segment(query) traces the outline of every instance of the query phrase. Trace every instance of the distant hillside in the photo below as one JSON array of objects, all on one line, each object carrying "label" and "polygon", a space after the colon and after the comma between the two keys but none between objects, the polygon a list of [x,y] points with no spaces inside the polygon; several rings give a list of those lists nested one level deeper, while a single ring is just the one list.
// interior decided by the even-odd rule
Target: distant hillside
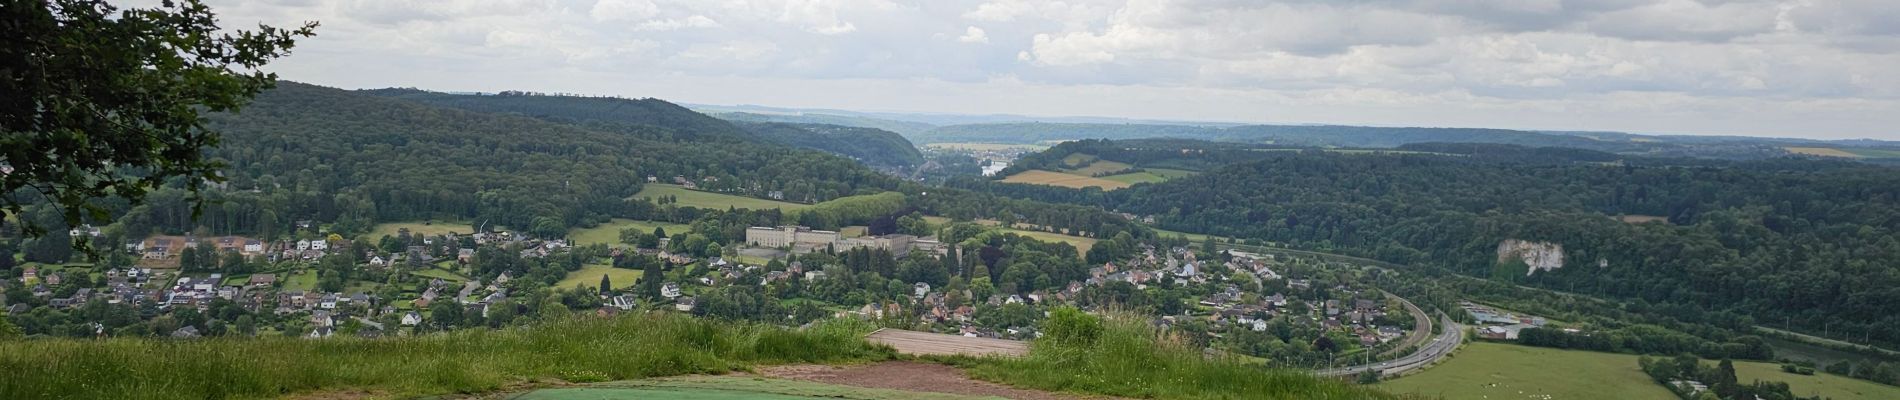
[{"label": "distant hillside", "polygon": [[[701,187],[757,197],[776,189],[791,197],[827,200],[866,190],[894,189],[896,181],[845,158],[751,140],[723,139],[732,135],[751,135],[728,124],[662,102],[611,100],[615,103],[656,116],[654,124],[575,125],[503,113],[486,113],[439,107],[402,98],[417,98],[480,108],[500,108],[495,103],[536,108],[534,98],[473,100],[423,93],[385,96],[286,82],[260,96],[240,113],[209,115],[209,126],[223,133],[223,141],[210,155],[231,165],[225,172],[231,192],[222,195],[223,207],[206,207],[203,218],[194,223],[187,203],[157,200],[132,211],[143,226],[178,232],[204,223],[222,234],[241,234],[301,218],[334,223],[332,229],[344,232],[360,231],[379,221],[446,219],[487,221],[541,234],[563,234],[568,229],[635,212],[624,199],[639,191],[647,176],[710,178]],[[717,124],[713,135],[690,127],[705,120]],[[568,104],[605,104],[591,100]]]},{"label": "distant hillside", "polygon": [[824,124],[879,129],[893,132],[903,135],[912,135],[925,132],[938,126],[926,123],[829,114],[806,113],[802,114],[776,114],[741,112],[717,112],[709,115],[730,121],[741,122],[772,122],[810,124]]},{"label": "distant hillside", "polygon": [[896,133],[880,129],[821,124],[763,123],[737,122],[738,126],[762,139],[791,146],[821,150],[853,158],[870,165],[883,166],[911,166],[921,164],[924,160],[923,155],[912,143]]},{"label": "distant hillside", "polygon": [[666,129],[683,139],[714,137],[749,138],[749,134],[729,123],[659,99],[636,99],[545,95],[522,92],[505,92],[491,95],[457,94],[410,89],[391,88],[360,91],[362,93],[484,113],[512,113],[563,122],[585,122],[594,121],[647,126]]},{"label": "distant hillside", "polygon": [[912,140],[918,143],[994,143],[1033,144],[1054,141],[1063,141],[1087,139],[1183,138],[1218,140],[1221,128],[1181,125],[1127,124],[1063,123],[1032,123],[969,124],[944,126],[914,136]]}]

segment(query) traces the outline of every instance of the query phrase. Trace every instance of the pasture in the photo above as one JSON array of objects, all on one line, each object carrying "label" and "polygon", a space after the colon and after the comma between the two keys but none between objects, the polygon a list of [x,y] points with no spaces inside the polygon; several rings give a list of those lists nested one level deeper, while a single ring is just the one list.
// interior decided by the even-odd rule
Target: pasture
[{"label": "pasture", "polygon": [[1025,230],[1010,228],[1001,228],[1002,231],[1030,237],[1040,241],[1051,242],[1061,242],[1068,243],[1077,248],[1078,254],[1085,255],[1093,246],[1098,240],[1094,238],[1068,235],[1046,232]]},{"label": "pasture", "polygon": [[[1479,342],[1469,344],[1442,363],[1418,373],[1378,384],[1381,388],[1394,393],[1414,393],[1451,399],[1470,398],[1524,398],[1530,395],[1551,395],[1550,400],[1611,398],[1626,399],[1675,399],[1674,395],[1643,373],[1638,365],[1636,355],[1567,350]],[[1787,382],[1797,396],[1821,395],[1837,400],[1863,400],[1900,398],[1900,387],[1891,386],[1818,372],[1812,376],[1783,373],[1777,363],[1734,362],[1739,382],[1751,382],[1757,380]]]},{"label": "pasture", "polygon": [[1057,186],[1071,188],[1097,187],[1107,190],[1113,190],[1129,187],[1130,183],[1092,177],[1040,170],[1028,170],[1005,178],[1002,182]]},{"label": "pasture", "polygon": [[678,205],[714,209],[741,208],[757,210],[772,209],[778,209],[786,211],[796,210],[810,207],[811,205],[740,196],[729,195],[695,190],[690,190],[678,185],[664,184],[647,184],[641,191],[635,194],[633,198],[652,198],[660,196],[672,196],[678,199]]},{"label": "pasture", "polygon": [[443,235],[451,233],[462,234],[474,234],[474,228],[468,221],[413,221],[411,222],[398,222],[377,224],[367,233],[361,237],[373,241],[386,236],[396,237],[401,229],[406,229],[412,234],[420,234],[430,236]]},{"label": "pasture", "polygon": [[608,276],[613,286],[620,288],[632,286],[642,277],[644,271],[633,269],[616,268],[606,265],[585,265],[581,269],[567,273],[566,277],[556,284],[554,288],[572,288],[578,286],[597,289],[602,275]]},{"label": "pasture", "polygon": [[686,232],[691,229],[688,225],[668,222],[654,221],[643,221],[619,218],[615,218],[609,222],[598,225],[592,228],[576,229],[569,232],[569,238],[579,245],[594,244],[607,244],[611,246],[620,245],[619,236],[620,231],[631,228],[636,228],[644,232],[651,232],[656,228],[664,228],[669,234]]},{"label": "pasture", "polygon": [[1592,399],[1669,400],[1677,397],[1642,372],[1634,355],[1564,350],[1481,342],[1469,344],[1438,365],[1419,373],[1380,383],[1378,387],[1393,393],[1412,393],[1449,399],[1542,399],[1553,400]]},{"label": "pasture", "polygon": [[1791,153],[1798,154],[1820,156],[1850,158],[1864,158],[1868,156],[1837,148],[1817,147],[1785,147],[1783,148]]}]

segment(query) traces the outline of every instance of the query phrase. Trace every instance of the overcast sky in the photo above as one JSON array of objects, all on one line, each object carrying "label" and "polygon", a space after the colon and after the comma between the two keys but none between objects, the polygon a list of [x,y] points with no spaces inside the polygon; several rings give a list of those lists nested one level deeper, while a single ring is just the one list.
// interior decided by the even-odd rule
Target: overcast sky
[{"label": "overcast sky", "polygon": [[660,0],[211,0],[227,27],[320,20],[319,37],[300,42],[295,54],[270,67],[287,79],[347,88],[408,87],[450,91],[528,90],[661,98],[678,102],[891,111],[1100,116],[1253,122],[1482,127],[1836,138],[1900,138],[1900,0],[1197,0],[1028,1],[1014,0],[844,1]]}]

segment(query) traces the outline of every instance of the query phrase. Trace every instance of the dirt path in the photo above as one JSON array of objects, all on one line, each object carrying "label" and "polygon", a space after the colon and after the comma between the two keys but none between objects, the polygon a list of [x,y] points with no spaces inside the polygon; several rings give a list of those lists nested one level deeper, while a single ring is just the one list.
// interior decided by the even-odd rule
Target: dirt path
[{"label": "dirt path", "polygon": [[900,361],[891,361],[874,364],[843,367],[816,365],[797,365],[762,368],[758,372],[769,377],[811,381],[840,385],[977,396],[994,396],[1012,399],[1045,400],[1115,399],[1110,397],[1094,397],[1070,394],[1012,388],[1003,385],[971,379],[960,370],[945,365]]}]

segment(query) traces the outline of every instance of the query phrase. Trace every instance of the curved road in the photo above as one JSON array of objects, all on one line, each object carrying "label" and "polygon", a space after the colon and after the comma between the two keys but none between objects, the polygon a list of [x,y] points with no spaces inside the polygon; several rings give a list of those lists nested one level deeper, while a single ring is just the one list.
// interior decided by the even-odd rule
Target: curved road
[{"label": "curved road", "polygon": [[1369,364],[1315,371],[1318,376],[1347,376],[1354,375],[1370,370],[1379,371],[1382,375],[1395,375],[1424,367],[1442,358],[1460,345],[1463,339],[1463,327],[1446,316],[1441,316],[1441,322],[1444,327],[1441,334],[1412,354],[1397,359]]}]

